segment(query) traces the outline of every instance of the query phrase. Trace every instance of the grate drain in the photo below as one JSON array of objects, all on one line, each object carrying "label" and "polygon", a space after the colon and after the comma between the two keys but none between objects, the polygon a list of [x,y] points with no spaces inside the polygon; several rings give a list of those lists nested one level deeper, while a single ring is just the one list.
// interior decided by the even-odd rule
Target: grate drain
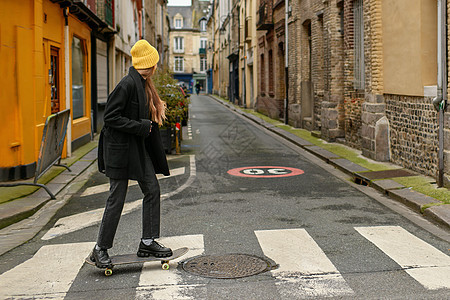
[{"label": "grate drain", "polygon": [[253,276],[269,270],[275,269],[277,266],[267,259],[264,259],[256,256],[244,254],[225,254],[227,255],[207,256],[200,256],[189,259],[182,263],[182,267],[186,272],[205,277],[221,279],[232,279]]}]

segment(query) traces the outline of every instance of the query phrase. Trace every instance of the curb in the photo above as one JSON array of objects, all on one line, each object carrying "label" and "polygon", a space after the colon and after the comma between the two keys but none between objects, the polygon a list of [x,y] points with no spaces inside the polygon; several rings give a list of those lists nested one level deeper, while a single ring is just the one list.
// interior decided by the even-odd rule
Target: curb
[{"label": "curb", "polygon": [[208,96],[224,106],[272,132],[289,141],[314,155],[343,172],[352,177],[355,183],[364,184],[374,188],[395,200],[402,203],[416,212],[421,214],[428,219],[450,230],[450,205],[445,204],[432,206],[427,208],[423,208],[433,203],[439,203],[440,201],[429,196],[419,193],[396,182],[390,179],[376,180],[363,180],[359,172],[370,171],[363,167],[337,155],[311,143],[293,134],[271,124],[254,115],[246,113],[232,105],[213,95],[209,94]]}]

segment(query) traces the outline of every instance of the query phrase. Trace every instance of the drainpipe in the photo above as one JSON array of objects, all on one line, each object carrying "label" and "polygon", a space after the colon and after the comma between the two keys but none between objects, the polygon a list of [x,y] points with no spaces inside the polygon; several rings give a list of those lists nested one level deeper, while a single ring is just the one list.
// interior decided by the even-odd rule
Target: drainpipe
[{"label": "drainpipe", "polygon": [[[246,29],[248,33],[246,18],[247,20],[247,1],[245,1],[244,4],[244,12],[243,17],[244,31],[243,40],[244,38],[243,49],[243,71],[243,83],[242,100],[242,104],[245,109],[246,107],[246,57],[247,59],[246,52],[246,36],[245,31]],[[239,36],[238,40],[240,43],[240,29],[238,32],[238,36]],[[240,57],[238,55],[238,61]],[[239,19],[239,23],[241,22]],[[240,51],[240,50],[241,49],[237,50]],[[239,60],[238,63],[239,65]]]},{"label": "drainpipe", "polygon": [[447,0],[438,0],[438,48],[437,46],[438,64],[437,89],[437,96],[433,100],[433,104],[435,108],[439,113],[439,121],[438,138],[439,142],[438,157],[438,176],[437,181],[438,187],[443,187],[444,183],[443,181],[444,175],[444,111],[447,105],[447,38],[446,26],[447,16],[447,12],[446,10]]},{"label": "drainpipe", "polygon": [[[63,13],[65,21],[64,32],[64,45],[65,51],[64,49],[65,63],[65,90],[66,104],[66,108],[71,108],[71,97],[70,93],[71,89],[70,84],[70,47],[69,36],[70,38],[69,31],[68,20],[69,8],[64,8]],[[67,141],[66,144],[67,157],[71,157],[71,143],[72,137],[71,133],[72,125],[72,121],[71,114],[69,114],[68,126],[66,134]]]},{"label": "drainpipe", "polygon": [[283,123],[288,124],[288,107],[289,103],[288,96],[288,87],[289,89],[288,80],[288,67],[289,59],[288,55],[289,43],[288,26],[289,10],[289,0],[285,0],[285,87],[284,114],[285,119]]}]

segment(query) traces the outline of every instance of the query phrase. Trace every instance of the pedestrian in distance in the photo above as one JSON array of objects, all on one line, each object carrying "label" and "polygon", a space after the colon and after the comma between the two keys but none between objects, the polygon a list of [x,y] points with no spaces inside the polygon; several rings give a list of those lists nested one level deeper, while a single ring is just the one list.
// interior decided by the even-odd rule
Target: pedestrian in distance
[{"label": "pedestrian in distance", "polygon": [[152,256],[161,257],[170,257],[173,251],[154,240],[160,236],[160,189],[156,174],[169,175],[169,170],[159,130],[159,126],[165,119],[166,104],[160,99],[151,79],[157,67],[159,56],[158,51],[145,40],[140,40],[131,48],[132,65],[129,69],[129,73],[121,80],[109,96],[106,105],[104,119],[104,126],[100,135],[98,151],[98,161],[99,171],[105,174],[110,179],[110,193],[107,200],[96,244],[90,256],[90,260],[99,268],[106,268],[111,266],[111,260],[108,254],[108,249],[112,248],[114,238],[125,201],[129,179],[138,181],[141,190],[144,195],[142,207],[142,238],[137,249],[137,256],[144,257]]},{"label": "pedestrian in distance", "polygon": [[195,86],[196,90],[196,94],[198,95],[201,89],[201,85],[200,82],[197,82]]}]

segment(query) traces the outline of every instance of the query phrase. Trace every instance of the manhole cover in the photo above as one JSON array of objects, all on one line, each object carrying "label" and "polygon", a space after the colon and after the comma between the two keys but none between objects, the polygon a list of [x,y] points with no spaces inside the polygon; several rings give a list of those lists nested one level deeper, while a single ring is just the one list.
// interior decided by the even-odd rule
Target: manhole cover
[{"label": "manhole cover", "polygon": [[205,277],[223,279],[230,279],[246,277],[256,275],[263,272],[274,269],[277,266],[268,260],[256,256],[244,254],[225,254],[227,255],[213,256],[198,256],[183,262],[182,267],[186,272]]}]

